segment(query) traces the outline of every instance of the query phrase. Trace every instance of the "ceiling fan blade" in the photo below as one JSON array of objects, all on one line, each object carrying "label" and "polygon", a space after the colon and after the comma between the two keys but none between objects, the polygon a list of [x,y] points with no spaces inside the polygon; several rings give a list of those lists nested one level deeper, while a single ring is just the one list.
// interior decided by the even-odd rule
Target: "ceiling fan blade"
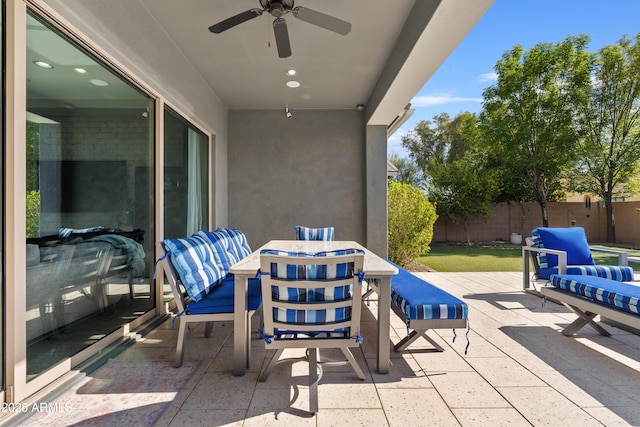
[{"label": "ceiling fan blade", "polygon": [[343,35],[347,35],[351,29],[351,24],[348,22],[323,13],[303,7],[295,7],[292,12],[296,18],[306,22]]},{"label": "ceiling fan blade", "polygon": [[218,34],[231,28],[244,22],[262,15],[263,11],[262,9],[254,8],[238,14],[222,21],[209,27],[209,31],[213,33]]},{"label": "ceiling fan blade", "polygon": [[291,49],[287,26],[286,21],[281,17],[273,20],[273,25],[275,37],[275,41],[278,49],[278,54],[280,58],[285,58],[291,56]]}]

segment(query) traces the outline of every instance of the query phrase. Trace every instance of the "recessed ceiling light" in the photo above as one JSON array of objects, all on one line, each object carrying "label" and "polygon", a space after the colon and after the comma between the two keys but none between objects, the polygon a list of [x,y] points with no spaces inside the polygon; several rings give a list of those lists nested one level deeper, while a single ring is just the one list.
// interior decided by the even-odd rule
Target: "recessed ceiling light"
[{"label": "recessed ceiling light", "polygon": [[295,76],[297,73],[298,72],[294,69],[290,69],[286,70],[286,75],[291,76]]},{"label": "recessed ceiling light", "polygon": [[300,82],[292,80],[286,82],[286,86],[288,86],[290,88],[296,88],[300,87]]},{"label": "recessed ceiling light", "polygon": [[49,69],[53,69],[54,67],[54,66],[44,61],[34,61],[34,64],[42,68]]},{"label": "recessed ceiling light", "polygon": [[89,81],[93,84],[93,85],[102,87],[104,86],[108,86],[108,83],[102,80],[97,79],[93,79]]},{"label": "recessed ceiling light", "polygon": [[74,68],[74,70],[78,73],[83,74],[87,73],[87,70],[83,68],[81,68],[77,67],[79,68]]}]

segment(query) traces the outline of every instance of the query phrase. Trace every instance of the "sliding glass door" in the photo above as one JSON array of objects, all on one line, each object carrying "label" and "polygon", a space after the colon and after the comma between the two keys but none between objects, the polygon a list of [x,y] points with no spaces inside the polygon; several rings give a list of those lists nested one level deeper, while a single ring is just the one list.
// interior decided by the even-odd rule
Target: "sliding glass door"
[{"label": "sliding glass door", "polygon": [[96,342],[154,307],[154,292],[151,286],[154,253],[153,204],[154,150],[154,101],[145,93],[33,13],[27,19],[26,79],[27,83],[26,230],[27,269],[26,274],[27,379],[31,379]]},{"label": "sliding glass door", "polygon": [[164,114],[164,156],[165,160],[164,173],[164,197],[165,201],[164,212],[164,233],[166,238],[178,238],[188,236],[199,230],[207,228],[209,212],[209,187],[208,183],[209,167],[209,144],[207,135],[200,131],[171,109],[166,106]]}]

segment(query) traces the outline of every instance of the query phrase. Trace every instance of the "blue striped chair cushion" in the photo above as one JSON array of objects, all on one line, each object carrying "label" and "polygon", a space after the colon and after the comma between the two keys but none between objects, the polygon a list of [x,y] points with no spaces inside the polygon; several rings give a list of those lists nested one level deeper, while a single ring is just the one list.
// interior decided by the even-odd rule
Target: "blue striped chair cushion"
[{"label": "blue striped chair cushion", "polygon": [[225,235],[229,238],[230,244],[230,253],[235,259],[231,264],[233,265],[252,253],[252,251],[243,232],[238,229],[219,228],[215,231]]},{"label": "blue striped chair cushion", "polygon": [[[352,299],[353,285],[331,287],[329,282],[333,279],[340,279],[353,277],[353,263],[342,263],[331,265],[318,264],[308,265],[298,265],[293,258],[290,263],[271,263],[271,270],[268,274],[273,278],[295,280],[319,280],[319,287],[310,289],[282,286],[272,286],[272,300],[277,301],[285,301],[309,303],[328,301],[340,301]],[[317,324],[337,322],[349,319],[351,314],[349,308],[342,308],[333,310],[293,309],[274,308],[272,314],[275,321],[296,324]],[[358,249],[350,249],[310,253],[300,252],[291,252],[267,249],[263,249],[260,253],[293,257],[311,256],[320,258],[358,253],[365,253]],[[291,330],[276,330],[274,334],[279,335],[295,332]],[[324,332],[346,332],[339,329],[328,329]],[[353,280],[358,280],[357,275]]]},{"label": "blue striped chair cushion", "polygon": [[638,308],[640,296],[640,286],[626,283],[595,276],[569,275],[552,275],[550,280],[552,285],[556,287],[618,308],[633,313],[639,313]]},{"label": "blue striped chair cushion", "polygon": [[211,246],[213,251],[216,262],[221,269],[226,272],[229,272],[230,266],[238,262],[239,261],[238,257],[232,247],[231,241],[227,234],[217,230],[213,232],[201,230],[195,233]]},{"label": "blue striped chair cushion", "polygon": [[468,319],[468,305],[458,298],[418,277],[390,261],[386,260],[391,264],[397,267],[399,272],[397,275],[392,276],[391,288],[391,299],[392,303],[399,307],[404,314],[411,320],[454,319]]},{"label": "blue striped chair cushion", "polygon": [[311,228],[302,226],[295,226],[296,236],[296,240],[309,240],[330,241],[334,241],[334,227],[315,228]]},{"label": "blue striped chair cushion", "polygon": [[188,295],[196,302],[202,300],[214,287],[219,285],[225,277],[226,273],[218,267],[212,250],[208,243],[203,240],[200,236],[194,235],[188,238],[178,239],[165,239],[163,243],[166,250],[170,255],[170,260],[176,271],[176,272]]}]

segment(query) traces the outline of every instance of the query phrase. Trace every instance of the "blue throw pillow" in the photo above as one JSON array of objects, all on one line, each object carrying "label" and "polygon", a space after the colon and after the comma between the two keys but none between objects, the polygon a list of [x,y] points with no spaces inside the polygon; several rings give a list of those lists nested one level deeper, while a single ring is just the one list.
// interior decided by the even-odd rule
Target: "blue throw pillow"
[{"label": "blue throw pillow", "polygon": [[171,262],[175,269],[177,274],[187,293],[195,302],[199,301],[211,291],[214,287],[219,285],[227,274],[219,268],[215,261],[214,255],[210,246],[200,236],[194,235],[190,237],[182,239],[167,239],[163,241],[164,246],[166,250],[170,255]]},{"label": "blue throw pillow", "polygon": [[[589,246],[584,228],[580,227],[557,228],[539,227],[534,230],[538,236],[544,248],[567,251],[567,265],[595,265]],[[549,254],[547,254],[547,266],[551,268],[558,266],[557,256]]]}]

